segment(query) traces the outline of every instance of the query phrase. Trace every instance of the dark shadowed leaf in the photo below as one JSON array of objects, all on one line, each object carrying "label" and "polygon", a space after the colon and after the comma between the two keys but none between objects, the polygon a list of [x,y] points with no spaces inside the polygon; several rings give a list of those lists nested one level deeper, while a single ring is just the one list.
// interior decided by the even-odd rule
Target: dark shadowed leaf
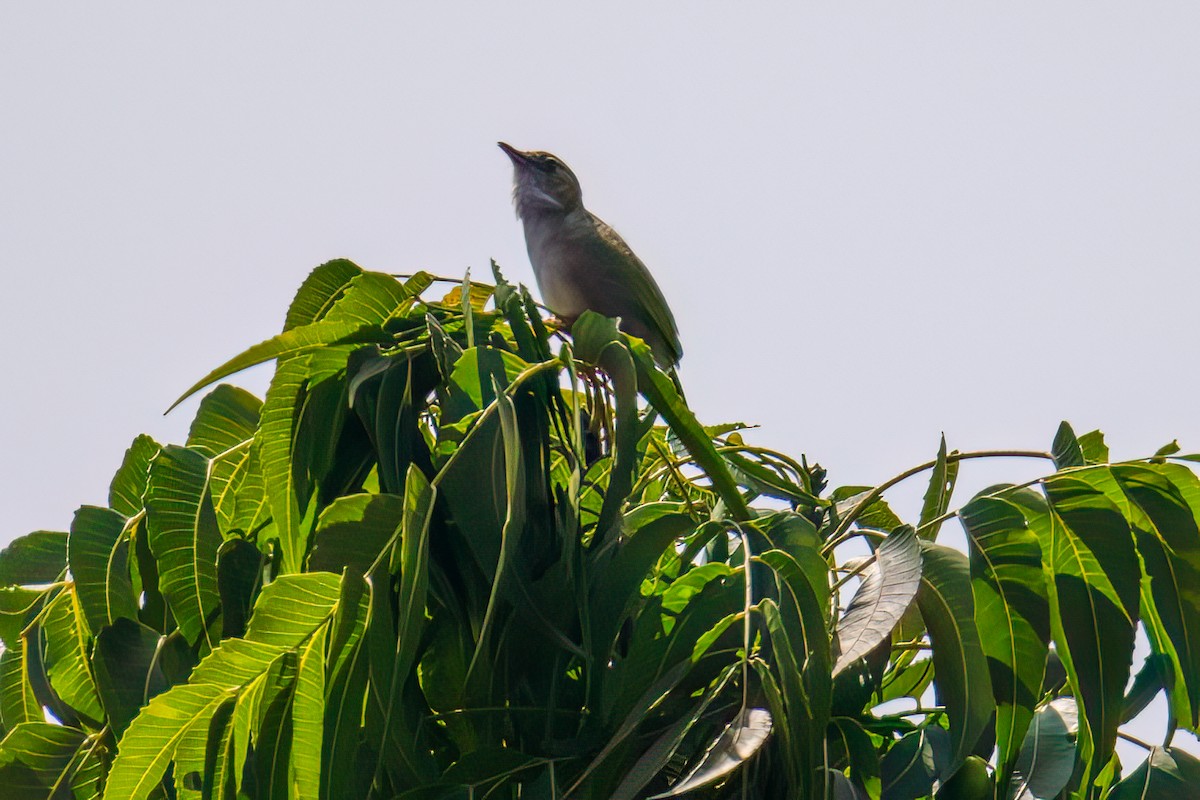
[{"label": "dark shadowed leaf", "polygon": [[101,701],[115,733],[120,737],[141,707],[152,698],[167,689],[169,685],[163,673],[158,655],[163,637],[155,631],[131,619],[119,618],[111,625],[99,631],[92,657],[92,664]]},{"label": "dark shadowed leaf", "polygon": [[1069,423],[1063,421],[1057,430],[1052,445],[1051,451],[1056,469],[1061,470],[1068,468],[1084,466],[1085,462],[1081,445]]}]

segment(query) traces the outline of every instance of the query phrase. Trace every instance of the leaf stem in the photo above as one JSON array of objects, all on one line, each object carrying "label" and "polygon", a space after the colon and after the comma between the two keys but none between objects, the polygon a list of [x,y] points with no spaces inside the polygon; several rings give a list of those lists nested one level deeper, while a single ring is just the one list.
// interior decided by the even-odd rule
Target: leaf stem
[{"label": "leaf stem", "polygon": [[[854,535],[847,531],[863,511],[882,496],[885,491],[907,479],[935,467],[939,462],[935,459],[916,466],[897,475],[869,491],[840,522],[822,549],[822,553],[826,555]],[[1004,450],[988,450],[948,454],[945,460],[948,463],[973,459],[1010,457],[1015,458],[1032,458],[1053,460],[1053,455],[1044,451]]]}]

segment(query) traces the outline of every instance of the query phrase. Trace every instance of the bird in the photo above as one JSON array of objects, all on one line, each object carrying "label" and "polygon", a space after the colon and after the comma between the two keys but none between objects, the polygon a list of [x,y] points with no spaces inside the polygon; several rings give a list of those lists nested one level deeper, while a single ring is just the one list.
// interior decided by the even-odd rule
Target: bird
[{"label": "bird", "polygon": [[513,200],[518,218],[522,221],[528,254],[545,306],[568,327],[586,310],[619,319],[620,330],[646,341],[658,366],[673,373],[683,355],[675,318],[662,292],[646,266],[617,232],[583,205],[581,185],[573,171],[557,156],[544,151],[523,151],[500,141],[497,145],[508,155],[514,167]]}]

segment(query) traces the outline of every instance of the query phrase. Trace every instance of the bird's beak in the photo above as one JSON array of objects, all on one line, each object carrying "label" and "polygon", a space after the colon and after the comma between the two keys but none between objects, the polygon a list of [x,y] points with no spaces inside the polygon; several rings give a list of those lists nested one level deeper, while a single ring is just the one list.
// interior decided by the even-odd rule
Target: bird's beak
[{"label": "bird's beak", "polygon": [[528,164],[530,160],[527,154],[504,142],[497,142],[498,146],[507,154],[515,166],[523,166]]}]

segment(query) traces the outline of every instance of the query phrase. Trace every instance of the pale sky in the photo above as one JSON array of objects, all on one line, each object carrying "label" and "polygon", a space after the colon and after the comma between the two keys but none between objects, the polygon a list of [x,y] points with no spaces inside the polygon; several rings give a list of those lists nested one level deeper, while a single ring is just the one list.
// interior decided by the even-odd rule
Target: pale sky
[{"label": "pale sky", "polygon": [[[941,431],[957,449],[1047,449],[1059,420],[1107,431],[1115,457],[1146,455],[1177,436],[1186,449],[1200,450],[1196,357],[1200,279],[1200,5],[1192,3],[612,3],[586,10],[566,4],[267,3],[3,4],[0,8],[0,261],[5,299],[0,332],[6,347],[0,419],[0,543],[37,528],[65,529],[77,505],[104,502],[108,481],[136,433],[182,442],[195,400],[164,418],[161,413],[196,377],[279,329],[291,294],[313,266],[340,255],[373,270],[487,277],[490,257],[514,280],[533,281],[510,199],[511,166],[495,141],[555,152],[580,176],[587,206],[617,228],[655,274],[680,322],[686,394],[704,423],[738,420],[762,424],[752,440],[826,465],[833,485],[877,482],[934,455]],[[1013,463],[966,472],[968,488],[1038,475],[1038,466]],[[235,380],[261,393],[268,373],[261,370]],[[904,511],[923,484],[898,500]]]}]

